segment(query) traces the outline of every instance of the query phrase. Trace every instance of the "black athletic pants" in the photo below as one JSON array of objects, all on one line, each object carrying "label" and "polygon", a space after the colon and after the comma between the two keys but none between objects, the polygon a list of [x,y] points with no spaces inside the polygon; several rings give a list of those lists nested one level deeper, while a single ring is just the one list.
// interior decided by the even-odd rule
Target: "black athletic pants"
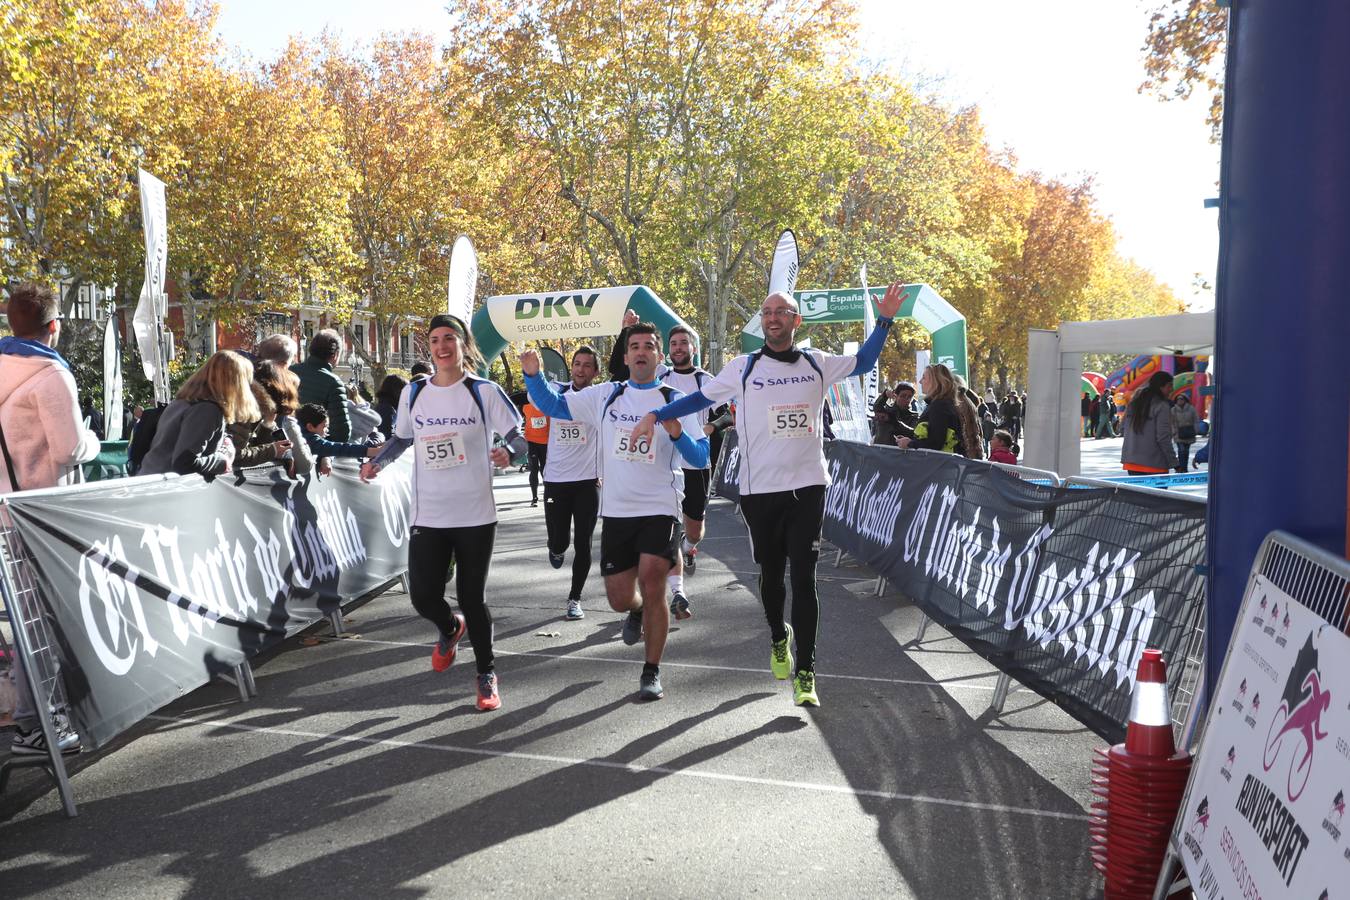
[{"label": "black athletic pants", "polygon": [[759,580],[761,599],[773,640],[783,640],[787,635],[784,617],[786,598],[785,574],[787,565],[791,563],[792,601],[792,622],[797,649],[796,668],[814,672],[815,651],[819,622],[819,602],[816,586],[816,566],[822,529],[825,486],[815,485],[790,491],[741,495],[740,504],[750,535],[753,557],[761,570]]},{"label": "black athletic pants", "polygon": [[531,488],[532,500],[537,501],[538,497],[538,485],[546,463],[548,445],[530,442],[528,446],[529,483]]},{"label": "black athletic pants", "polygon": [[442,528],[413,527],[409,544],[409,579],[412,604],[418,613],[436,625],[443,635],[453,634],[455,627],[451,608],[445,597],[447,573],[452,554],[456,563],[455,580],[458,605],[466,620],[469,638],[475,654],[477,670],[480,674],[493,671],[494,667],[492,618],[485,601],[485,587],[494,543],[496,523],[470,527]]},{"label": "black athletic pants", "polygon": [[599,490],[594,479],[571,482],[544,482],[544,489],[548,550],[551,554],[563,554],[569,545],[569,532],[573,533],[574,557],[572,567],[572,580],[569,599],[581,600],[583,587],[592,565],[591,545],[599,508]]}]

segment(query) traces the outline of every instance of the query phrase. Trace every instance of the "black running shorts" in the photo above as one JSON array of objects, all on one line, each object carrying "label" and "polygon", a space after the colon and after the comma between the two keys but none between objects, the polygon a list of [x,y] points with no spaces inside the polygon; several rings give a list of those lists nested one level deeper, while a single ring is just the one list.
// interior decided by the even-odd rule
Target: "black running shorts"
[{"label": "black running shorts", "polygon": [[672,516],[646,516],[642,517],[604,517],[601,541],[601,575],[613,575],[636,567],[642,554],[654,555],[668,560],[673,566],[677,564],[683,532],[682,524]]},{"label": "black running shorts", "polygon": [[693,521],[704,521],[709,492],[710,476],[710,469],[704,469],[683,469],[684,479],[684,494],[682,504],[682,509],[684,516]]}]

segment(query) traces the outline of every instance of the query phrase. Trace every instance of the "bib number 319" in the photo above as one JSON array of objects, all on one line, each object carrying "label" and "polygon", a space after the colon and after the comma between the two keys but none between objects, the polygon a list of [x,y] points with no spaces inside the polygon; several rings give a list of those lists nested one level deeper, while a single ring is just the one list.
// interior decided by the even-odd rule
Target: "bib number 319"
[{"label": "bib number 319", "polygon": [[781,439],[807,438],[815,435],[811,405],[806,403],[771,405],[768,410],[768,426],[771,437]]},{"label": "bib number 319", "polygon": [[615,430],[613,455],[618,459],[623,461],[650,464],[655,464],[655,453],[651,447],[651,437],[643,437],[634,443],[630,441],[631,433],[629,429],[621,427]]}]

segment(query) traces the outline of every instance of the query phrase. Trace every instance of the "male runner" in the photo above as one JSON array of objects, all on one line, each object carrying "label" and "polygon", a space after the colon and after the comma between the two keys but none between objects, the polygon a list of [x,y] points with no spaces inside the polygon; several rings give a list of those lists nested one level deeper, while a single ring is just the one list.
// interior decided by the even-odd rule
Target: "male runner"
[{"label": "male runner", "polygon": [[[583,586],[591,568],[591,543],[599,509],[598,466],[595,430],[583,421],[558,421],[552,423],[549,434],[547,456],[543,476],[549,561],[555,569],[562,567],[571,532],[574,551],[571,586],[566,605],[566,618],[573,621],[585,618],[581,603]],[[571,364],[571,383],[553,385],[559,393],[579,392],[591,385],[598,374],[598,356],[592,348],[583,345],[574,352]]]},{"label": "male runner", "polygon": [[601,499],[602,531],[601,567],[611,608],[628,614],[621,629],[624,642],[632,646],[645,636],[645,663],[639,684],[639,700],[660,700],[664,693],[659,678],[659,664],[669,631],[669,612],[665,603],[666,577],[679,559],[682,478],[679,473],[680,458],[697,467],[707,464],[708,443],[694,418],[663,422],[667,437],[653,439],[650,428],[646,440],[631,442],[630,431],[645,415],[681,396],[657,380],[656,369],[661,357],[661,338],[654,325],[640,322],[627,330],[625,361],[631,377],[625,382],[596,385],[560,396],[540,373],[539,355],[533,350],[525,350],[519,358],[533,403],[556,420],[581,421],[596,429],[602,477]]},{"label": "male runner", "polygon": [[[709,489],[710,471],[708,467],[695,468],[685,464],[682,468],[684,480],[683,519],[685,534],[682,544],[682,565],[669,577],[672,592],[671,611],[679,620],[693,615],[684,592],[683,575],[695,573],[697,545],[703,536],[704,521]],[[664,382],[686,395],[695,394],[712,375],[707,370],[693,366],[693,358],[698,349],[698,339],[689,328],[683,325],[675,325],[668,334],[668,354],[673,368],[664,377]],[[709,411],[705,409],[696,413],[703,434],[710,436],[713,429],[708,425]]]},{"label": "male runner", "polygon": [[[828,479],[822,441],[822,409],[829,384],[872,370],[904,295],[901,283],[892,284],[879,304],[876,327],[855,358],[794,348],[795,331],[802,321],[792,295],[779,292],[767,297],[760,312],[766,345],[754,353],[737,357],[699,391],[645,416],[630,436],[630,441],[649,438],[656,422],[690,414],[719,402],[735,401],[741,451],[739,490],[755,561],[759,564],[761,597],[771,634],[771,669],[776,679],[787,680],[794,669],[791,648],[795,634],[797,654],[793,701],[798,705],[820,706],[813,673],[820,608],[814,580]],[[785,624],[785,569],[790,560],[793,592],[792,626]]]},{"label": "male runner", "polygon": [[548,417],[543,412],[527,401],[521,408],[524,424],[525,437],[527,442],[527,462],[529,473],[529,483],[532,497],[531,507],[537,506],[539,481],[547,465],[547,455],[550,445],[550,425]]}]

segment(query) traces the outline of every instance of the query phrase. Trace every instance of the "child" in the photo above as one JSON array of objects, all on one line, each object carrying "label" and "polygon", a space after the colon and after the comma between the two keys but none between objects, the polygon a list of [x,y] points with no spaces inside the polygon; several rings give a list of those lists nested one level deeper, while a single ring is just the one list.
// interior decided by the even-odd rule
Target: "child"
[{"label": "child", "polygon": [[326,439],[328,431],[328,416],[324,406],[312,403],[301,406],[296,417],[303,427],[305,439],[314,457],[348,457],[360,459],[374,458],[384,445],[370,446],[364,443],[333,442]]},{"label": "child", "polygon": [[994,462],[1017,465],[1018,461],[1013,448],[1013,440],[1010,432],[1003,430],[996,430],[991,439],[991,447],[990,460]]}]

